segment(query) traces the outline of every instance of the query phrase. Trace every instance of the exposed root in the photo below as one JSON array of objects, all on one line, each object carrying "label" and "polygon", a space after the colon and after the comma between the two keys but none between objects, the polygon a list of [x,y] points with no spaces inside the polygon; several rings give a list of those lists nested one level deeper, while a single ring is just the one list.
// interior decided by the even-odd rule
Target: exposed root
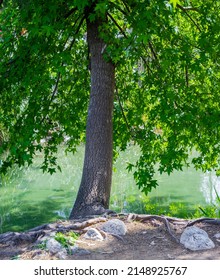
[{"label": "exposed root", "polygon": [[24,233],[12,232],[5,233],[0,235],[0,243],[5,244],[10,243],[11,245],[15,245],[17,244],[26,242],[31,243],[35,242],[38,238],[44,236],[46,233],[46,231],[42,230],[38,230],[36,231]]},{"label": "exposed root", "polygon": [[79,221],[70,225],[66,226],[63,225],[58,223],[50,224],[45,224],[34,228],[22,233],[14,232],[9,232],[2,234],[0,234],[0,243],[7,245],[7,243],[11,243],[9,244],[14,245],[21,243],[27,242],[28,243],[33,243],[40,237],[44,237],[42,236],[48,235],[52,232],[56,231],[57,232],[67,232],[71,230],[78,230],[76,231],[82,230],[85,228],[94,224],[107,221],[107,219],[102,217],[98,217],[81,222]]},{"label": "exposed root", "polygon": [[[0,244],[4,244],[6,246],[17,245],[23,243],[34,243],[39,239],[45,236],[50,236],[52,232],[67,232],[72,230],[80,233],[81,234],[86,232],[86,228],[90,226],[99,223],[108,221],[108,216],[103,217],[91,216],[94,218],[86,219],[81,219],[66,221],[62,221],[55,223],[44,224],[31,229],[25,232],[9,232],[0,234]],[[127,215],[127,221],[138,221],[143,222],[155,220],[163,223],[172,239],[179,244],[179,240],[173,233],[170,225],[181,225],[185,227],[191,226],[197,223],[207,223],[213,225],[220,225],[220,219],[204,218],[200,218],[192,221],[170,217],[161,216],[157,215],[144,215],[132,214],[123,215],[124,219]],[[120,236],[113,234],[110,235],[114,236],[124,242],[124,239]],[[103,232],[100,230],[101,234],[106,238],[108,234]],[[120,214],[118,214],[118,215],[120,219]]]},{"label": "exposed root", "polygon": [[[127,220],[130,221],[138,221],[143,222],[154,219],[158,220],[164,223],[164,224],[173,240],[179,244],[180,242],[178,238],[172,233],[169,222],[167,217],[155,215],[145,215],[129,214]],[[173,220],[172,218],[169,220]],[[176,222],[176,219],[175,220]]]},{"label": "exposed root", "polygon": [[97,230],[102,234],[102,235],[104,238],[105,240],[109,234],[110,235],[124,242],[124,241],[123,237],[122,237],[118,235],[113,233],[109,233],[104,231],[100,229]]},{"label": "exposed root", "polygon": [[107,220],[107,218],[101,217],[97,217],[99,218],[94,218],[81,222],[77,222],[69,226],[65,226],[59,225],[56,229],[56,231],[64,231],[77,230],[81,230],[92,225],[102,222],[106,222]]},{"label": "exposed root", "polygon": [[200,218],[187,223],[186,227],[192,226],[193,225],[197,223],[202,223],[200,222],[205,223],[216,225],[220,225],[220,219],[208,218],[207,218],[203,217],[205,218]]}]

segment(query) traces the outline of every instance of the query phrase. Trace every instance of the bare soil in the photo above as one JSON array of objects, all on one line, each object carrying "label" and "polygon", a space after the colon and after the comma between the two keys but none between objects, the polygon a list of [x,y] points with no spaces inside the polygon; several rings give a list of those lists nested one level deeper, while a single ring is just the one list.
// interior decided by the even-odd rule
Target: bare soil
[{"label": "bare soil", "polygon": [[[174,240],[167,230],[164,224],[154,219],[146,222],[128,221],[124,218],[121,218],[125,223],[127,227],[127,232],[125,236],[121,237],[114,236],[107,234],[104,241],[96,241],[84,239],[82,234],[76,243],[79,248],[87,250],[87,253],[83,253],[82,249],[80,254],[68,255],[66,259],[71,260],[184,260],[201,259],[212,260],[220,260],[220,240],[214,237],[215,233],[220,233],[220,225],[213,225],[202,223],[195,224],[206,231],[215,244],[215,248],[202,251],[191,251],[185,248]],[[16,245],[2,244],[0,242],[0,259],[4,260],[11,259],[32,259],[36,260],[41,259],[58,259],[57,255],[52,255],[44,249],[38,248],[33,244],[26,241]],[[184,229],[184,225],[178,225],[171,225],[172,233],[179,239],[181,234]],[[97,224],[91,226],[98,228],[102,223],[97,223]]]}]

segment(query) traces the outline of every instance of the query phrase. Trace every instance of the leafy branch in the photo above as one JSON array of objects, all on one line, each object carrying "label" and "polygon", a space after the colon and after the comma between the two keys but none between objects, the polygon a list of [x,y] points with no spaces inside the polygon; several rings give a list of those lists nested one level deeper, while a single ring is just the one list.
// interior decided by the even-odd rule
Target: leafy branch
[{"label": "leafy branch", "polygon": [[119,11],[125,16],[128,16],[128,13],[125,11],[118,5],[117,4],[110,1],[109,1],[111,5],[117,9]]},{"label": "leafy branch", "polygon": [[121,33],[125,38],[128,38],[126,34],[119,24],[117,22],[110,13],[107,12],[107,15],[117,27]]},{"label": "leafy branch", "polygon": [[[189,18],[201,33],[202,31],[199,25],[198,24],[191,16],[188,12],[188,11],[193,9],[189,9],[189,6],[188,8],[186,7],[180,6],[182,5],[177,4],[177,7],[183,11],[187,16],[188,18],[189,16]],[[193,10],[195,11],[194,8]]]},{"label": "leafy branch", "polygon": [[126,125],[127,129],[133,139],[133,131],[132,131],[127,119],[125,114],[124,109],[121,102],[120,97],[118,90],[117,84],[116,86],[115,84],[116,95],[119,105],[122,115]]},{"label": "leafy branch", "polygon": [[[87,17],[83,16],[80,21],[78,26],[74,34],[74,37],[72,41],[69,46],[69,50],[71,50],[74,44],[76,39],[76,35],[78,34],[80,30],[82,25],[83,25],[83,23],[86,18]],[[75,22],[74,27],[76,24]],[[78,20],[80,17],[77,19]]]},{"label": "leafy branch", "polygon": [[73,8],[69,11],[65,14],[67,15],[64,15],[65,20],[66,19],[70,16],[77,11],[77,7],[75,7]]}]

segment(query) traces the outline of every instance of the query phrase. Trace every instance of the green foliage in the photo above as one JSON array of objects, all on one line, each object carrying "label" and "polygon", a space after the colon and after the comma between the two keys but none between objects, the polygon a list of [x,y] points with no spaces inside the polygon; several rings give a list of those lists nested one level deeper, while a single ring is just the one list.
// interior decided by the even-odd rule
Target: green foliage
[{"label": "green foliage", "polygon": [[199,214],[203,213],[202,214],[206,217],[215,218],[220,218],[220,197],[216,189],[215,190],[216,195],[216,199],[215,203],[212,203],[212,205],[209,205],[205,207],[199,207],[200,212]]},{"label": "green foliage", "polygon": [[0,122],[0,148],[2,144],[2,143],[8,139],[8,135],[7,131],[3,126],[3,124],[2,126]]},{"label": "green foliage", "polygon": [[177,4],[181,4],[181,1],[179,0],[169,0],[169,1],[173,6],[175,9]]},{"label": "green foliage", "polygon": [[[130,142],[140,146],[141,156],[137,162],[128,165],[128,170],[133,171],[138,187],[146,193],[157,186],[154,176],[156,171],[170,174],[175,170],[181,170],[184,165],[190,164],[190,152],[195,149],[198,154],[191,160],[195,167],[204,170],[219,169],[220,155],[219,136],[220,132],[219,117],[220,106],[219,95],[220,85],[219,81],[220,19],[220,1],[162,1],[158,0],[146,1],[57,1],[18,1],[6,1],[0,12],[0,27],[1,31],[0,50],[0,89],[1,93],[0,106],[0,122],[9,134],[9,138],[3,141],[0,153],[8,152],[8,156],[2,167],[2,172],[14,164],[22,165],[31,164],[36,151],[44,151],[45,157],[42,166],[43,171],[55,172],[57,168],[56,154],[58,145],[68,136],[68,150],[75,151],[77,145],[85,139],[85,131],[90,82],[88,69],[89,59],[86,38],[86,19],[93,21],[99,18],[105,18],[105,22],[100,29],[100,35],[107,44],[103,54],[107,60],[112,60],[116,67],[116,91],[114,103],[114,149],[124,150]],[[46,145],[41,143],[41,139],[47,139]]]},{"label": "green foliage", "polygon": [[36,245],[36,247],[37,249],[46,250],[46,241],[44,241]]},{"label": "green foliage", "polygon": [[74,245],[76,240],[79,238],[79,234],[72,231],[71,231],[66,234],[65,234],[61,232],[57,232],[55,236],[55,240],[59,242],[62,246],[68,249],[70,245],[71,246],[73,246]]}]

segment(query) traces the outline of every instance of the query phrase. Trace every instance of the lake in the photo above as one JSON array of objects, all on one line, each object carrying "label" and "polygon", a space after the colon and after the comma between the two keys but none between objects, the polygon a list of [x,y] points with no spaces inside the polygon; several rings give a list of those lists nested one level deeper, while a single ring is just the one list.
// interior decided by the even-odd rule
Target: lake
[{"label": "lake", "polygon": [[[60,219],[68,218],[71,209],[79,186],[81,177],[84,153],[84,147],[79,147],[78,152],[74,155],[70,154],[66,155],[63,148],[59,149],[58,159],[63,171],[52,175],[48,174],[43,174],[39,165],[42,159],[42,154],[36,155],[35,163],[31,167],[19,169],[15,167],[0,185],[0,232],[25,230],[41,224],[50,222]],[[110,208],[118,212],[130,212],[168,215],[170,211],[177,216],[189,216],[197,211],[199,206],[204,206],[215,201],[215,187],[220,193],[220,181],[214,174],[197,172],[192,168],[186,168],[181,172],[175,172],[169,176],[167,175],[157,175],[159,186],[147,196],[140,192],[135,184],[132,174],[126,171],[126,161],[135,161],[138,157],[138,149],[131,146],[128,150],[122,153],[116,161],[114,167],[112,187]]]}]

